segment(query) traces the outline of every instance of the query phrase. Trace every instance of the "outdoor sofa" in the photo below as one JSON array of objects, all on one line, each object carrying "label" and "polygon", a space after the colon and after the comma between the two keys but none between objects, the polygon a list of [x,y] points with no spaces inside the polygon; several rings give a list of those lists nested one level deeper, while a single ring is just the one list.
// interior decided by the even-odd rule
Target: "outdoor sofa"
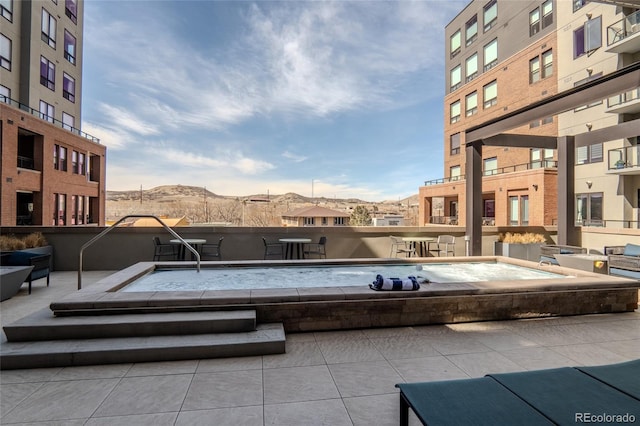
[{"label": "outdoor sofa", "polygon": [[559,264],[557,260],[554,255],[557,254],[583,254],[587,253],[587,249],[582,247],[566,245],[546,245],[540,247],[540,257],[539,261],[545,263],[549,263],[555,265]]},{"label": "outdoor sofa", "polygon": [[607,247],[605,251],[608,256],[608,270],[610,275],[615,275],[640,280],[640,245],[628,243],[624,246]]},{"label": "outdoor sofa", "polygon": [[51,254],[41,254],[21,250],[8,253],[3,253],[1,259],[2,266],[33,266],[33,268],[25,280],[28,284],[28,293],[31,294],[32,286],[32,281],[43,278],[46,278],[46,283],[48,288],[50,281],[50,274]]}]

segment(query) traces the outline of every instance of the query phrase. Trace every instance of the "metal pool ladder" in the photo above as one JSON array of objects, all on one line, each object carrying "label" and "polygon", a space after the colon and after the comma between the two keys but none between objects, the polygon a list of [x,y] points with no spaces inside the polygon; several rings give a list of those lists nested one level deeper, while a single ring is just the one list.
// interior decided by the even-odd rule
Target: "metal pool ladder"
[{"label": "metal pool ladder", "polygon": [[84,250],[115,228],[123,221],[130,218],[150,218],[154,219],[161,224],[164,229],[165,229],[177,239],[181,241],[182,244],[194,254],[197,264],[197,271],[200,272],[200,254],[178,234],[168,226],[160,219],[154,215],[128,215],[121,218],[112,225],[104,230],[99,234],[94,237],[82,246],[79,253],[78,286],[79,291],[82,287],[83,257]]}]

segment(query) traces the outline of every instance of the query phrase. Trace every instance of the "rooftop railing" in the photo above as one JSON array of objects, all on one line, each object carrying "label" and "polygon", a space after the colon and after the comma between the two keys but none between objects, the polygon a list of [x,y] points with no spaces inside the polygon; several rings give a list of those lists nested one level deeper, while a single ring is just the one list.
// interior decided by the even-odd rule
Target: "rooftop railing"
[{"label": "rooftop railing", "polygon": [[617,95],[607,98],[607,104],[608,108],[613,108],[624,104],[630,102],[640,99],[640,87]]},{"label": "rooftop railing", "polygon": [[619,170],[627,168],[638,167],[640,166],[640,146],[636,145],[637,146],[630,146],[612,149],[608,151],[608,170]]},{"label": "rooftop railing", "polygon": [[[483,172],[483,176],[491,176],[535,169],[542,168],[557,168],[557,161],[553,160],[540,160],[538,161],[534,161],[527,163],[520,164],[493,169],[485,170]],[[465,175],[459,175],[426,181],[424,186],[428,186],[441,184],[465,180]]]},{"label": "rooftop railing", "polygon": [[618,42],[639,32],[640,32],[640,11],[637,11],[607,27],[607,45],[609,46]]},{"label": "rooftop railing", "polygon": [[17,108],[54,125],[70,132],[90,140],[95,143],[100,143],[100,139],[84,132],[61,121],[47,115],[27,105],[3,95],[0,95],[0,102]]}]

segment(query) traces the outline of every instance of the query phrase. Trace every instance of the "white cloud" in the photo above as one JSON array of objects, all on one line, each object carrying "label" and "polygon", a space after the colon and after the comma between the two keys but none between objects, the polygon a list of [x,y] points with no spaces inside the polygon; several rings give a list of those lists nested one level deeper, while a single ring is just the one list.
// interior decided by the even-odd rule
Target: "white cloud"
[{"label": "white cloud", "polygon": [[99,124],[93,123],[88,121],[84,121],[82,130],[87,133],[99,139],[101,144],[106,146],[110,150],[119,150],[125,147],[130,139],[127,133],[107,128]]},{"label": "white cloud", "polygon": [[287,150],[282,153],[282,156],[287,159],[291,160],[295,162],[302,162],[308,159],[308,157],[296,154],[293,153]]},{"label": "white cloud", "polygon": [[247,157],[240,152],[219,149],[215,150],[215,157],[209,157],[204,155],[181,151],[176,149],[162,149],[157,151],[158,155],[175,167],[209,169],[210,172],[225,175],[230,170],[247,175],[254,175],[259,174],[274,168],[274,166],[268,162]]}]

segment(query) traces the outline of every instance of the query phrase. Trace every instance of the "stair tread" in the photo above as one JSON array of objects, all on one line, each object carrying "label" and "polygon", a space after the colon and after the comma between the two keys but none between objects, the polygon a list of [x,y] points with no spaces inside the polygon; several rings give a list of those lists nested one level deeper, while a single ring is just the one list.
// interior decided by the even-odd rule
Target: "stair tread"
[{"label": "stair tread", "polygon": [[172,348],[180,348],[233,345],[249,344],[273,341],[285,341],[284,329],[281,323],[258,325],[255,331],[231,333],[224,333],[135,337],[102,338],[90,339],[77,339],[27,342],[1,342],[0,347],[0,357],[36,354],[43,354],[105,352],[133,350],[141,350]]},{"label": "stair tread", "polygon": [[218,311],[183,312],[157,313],[135,314],[102,315],[98,316],[62,316],[58,317],[54,316],[49,308],[45,308],[3,327],[20,327],[75,326],[79,325],[84,326],[90,326],[94,324],[105,325],[128,324],[142,324],[176,322],[203,321],[228,320],[255,320],[256,315],[254,310]]}]

